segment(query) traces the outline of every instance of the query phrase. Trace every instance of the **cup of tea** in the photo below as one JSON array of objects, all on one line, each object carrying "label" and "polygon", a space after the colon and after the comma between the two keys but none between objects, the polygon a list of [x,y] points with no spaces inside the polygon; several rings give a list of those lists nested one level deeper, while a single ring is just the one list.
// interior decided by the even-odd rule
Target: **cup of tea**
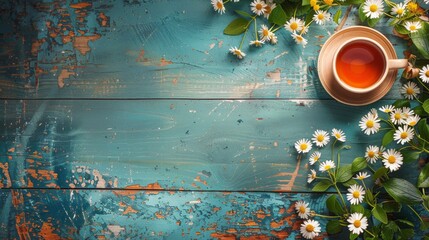
[{"label": "cup of tea", "polygon": [[388,74],[390,70],[394,69],[405,68],[408,64],[408,59],[395,59],[389,58],[384,48],[376,41],[370,38],[364,37],[354,37],[340,44],[335,52],[333,60],[333,74],[336,81],[345,89],[354,93],[364,93],[369,92],[377,88],[381,84]]}]

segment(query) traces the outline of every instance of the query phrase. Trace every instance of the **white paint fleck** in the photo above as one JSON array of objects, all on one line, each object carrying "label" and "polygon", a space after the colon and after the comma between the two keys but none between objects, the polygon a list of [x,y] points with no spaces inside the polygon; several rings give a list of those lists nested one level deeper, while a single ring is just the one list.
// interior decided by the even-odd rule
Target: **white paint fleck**
[{"label": "white paint fleck", "polygon": [[125,228],[118,225],[108,225],[107,228],[113,233],[115,237],[118,237],[119,233],[124,230],[125,230]]}]

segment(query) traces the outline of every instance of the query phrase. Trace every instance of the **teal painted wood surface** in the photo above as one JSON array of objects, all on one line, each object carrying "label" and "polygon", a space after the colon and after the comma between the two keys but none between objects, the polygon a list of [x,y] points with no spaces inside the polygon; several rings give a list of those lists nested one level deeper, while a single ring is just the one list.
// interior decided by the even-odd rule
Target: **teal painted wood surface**
[{"label": "teal painted wood surface", "polygon": [[[351,150],[344,152],[343,162],[351,162],[354,157],[363,155],[366,145],[379,143],[379,139],[369,138],[359,131],[358,121],[370,108],[392,103],[399,96],[399,80],[383,100],[367,107],[349,107],[332,100],[321,85],[317,75],[317,57],[324,42],[333,33],[336,25],[314,26],[306,49],[296,46],[286,32],[279,33],[280,44],[256,50],[244,48],[248,56],[241,62],[228,53],[228,49],[239,44],[240,38],[223,35],[221,30],[235,17],[232,13],[220,16],[212,11],[209,1],[137,0],[80,1],[64,0],[41,1],[9,0],[0,3],[0,239],[298,239],[300,222],[292,208],[297,199],[309,201],[313,210],[324,212],[327,195],[310,193],[306,179],[309,169],[306,159],[298,161],[292,144],[298,139],[311,136],[315,129],[329,130],[335,127],[345,130]],[[383,22],[376,27],[392,41],[400,57],[406,49],[406,43],[393,35]],[[413,182],[420,166],[412,164],[399,172]],[[352,12],[345,26],[359,24],[356,10]],[[246,7],[247,1],[241,1],[236,8]]]}]

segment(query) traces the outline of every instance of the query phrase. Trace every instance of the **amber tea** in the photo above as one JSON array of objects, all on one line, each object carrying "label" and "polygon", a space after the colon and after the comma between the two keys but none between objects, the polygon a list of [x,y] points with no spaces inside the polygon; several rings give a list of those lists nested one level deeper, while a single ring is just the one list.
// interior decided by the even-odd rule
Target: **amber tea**
[{"label": "amber tea", "polygon": [[384,55],[381,49],[373,43],[365,41],[361,41],[357,40],[349,43],[342,48],[338,53],[335,65],[338,76],[343,82],[352,87],[359,88],[366,88],[371,86],[377,82],[384,74],[386,66]]}]

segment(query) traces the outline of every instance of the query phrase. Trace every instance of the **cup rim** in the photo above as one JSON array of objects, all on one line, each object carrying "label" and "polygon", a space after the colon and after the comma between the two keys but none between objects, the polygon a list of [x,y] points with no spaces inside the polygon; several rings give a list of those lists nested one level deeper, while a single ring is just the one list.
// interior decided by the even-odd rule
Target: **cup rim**
[{"label": "cup rim", "polygon": [[[367,37],[363,37],[361,36],[359,37],[355,37],[348,40],[342,43],[336,50],[333,57],[333,62],[332,69],[335,81],[339,83],[340,86],[347,90],[351,92],[358,93],[366,93],[371,91],[379,87],[387,76],[388,72],[388,67],[387,65],[389,57],[388,57],[386,52],[384,48],[378,42],[373,39]],[[376,46],[381,51],[383,55],[384,65],[384,69],[383,73],[380,77],[375,83],[368,87],[364,88],[359,88],[351,86],[342,81],[338,75],[336,69],[336,64],[335,64],[339,53],[342,48],[351,43],[357,41],[363,41],[361,40],[365,41],[370,42]]]}]

